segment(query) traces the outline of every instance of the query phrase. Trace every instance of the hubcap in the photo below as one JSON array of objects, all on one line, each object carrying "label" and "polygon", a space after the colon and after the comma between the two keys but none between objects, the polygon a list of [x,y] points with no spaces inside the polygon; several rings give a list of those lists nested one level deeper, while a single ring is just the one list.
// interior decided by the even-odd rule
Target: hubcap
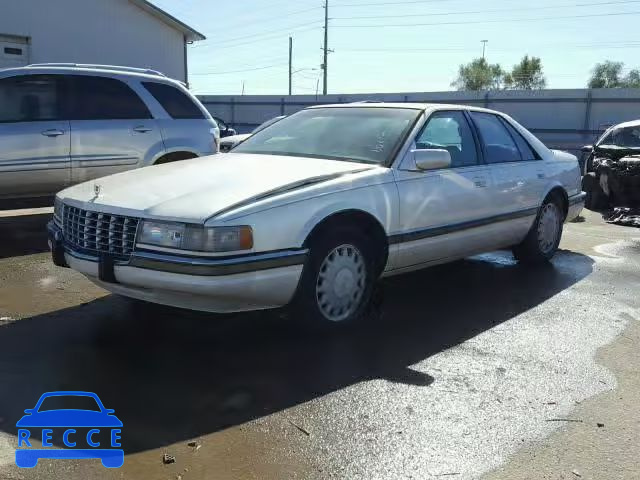
[{"label": "hubcap", "polygon": [[545,204],[540,214],[538,228],[538,241],[540,249],[543,253],[547,254],[555,247],[560,230],[560,217],[558,209],[556,205],[552,203]]},{"label": "hubcap", "polygon": [[366,271],[364,260],[361,253],[354,245],[344,244],[335,248],[326,256],[321,265],[316,282],[316,296],[318,307],[325,317],[331,321],[338,322],[346,319],[357,309],[365,289]]}]

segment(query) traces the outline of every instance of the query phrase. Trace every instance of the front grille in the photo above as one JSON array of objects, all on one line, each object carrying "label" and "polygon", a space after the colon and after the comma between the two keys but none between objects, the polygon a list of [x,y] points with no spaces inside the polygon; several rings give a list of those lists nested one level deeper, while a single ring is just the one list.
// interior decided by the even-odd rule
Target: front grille
[{"label": "front grille", "polygon": [[128,259],[134,247],[135,238],[139,219],[135,218],[90,211],[70,206],[64,204],[63,211],[63,229],[65,241],[71,247],[83,253],[97,256],[102,253],[108,253],[119,259]]}]

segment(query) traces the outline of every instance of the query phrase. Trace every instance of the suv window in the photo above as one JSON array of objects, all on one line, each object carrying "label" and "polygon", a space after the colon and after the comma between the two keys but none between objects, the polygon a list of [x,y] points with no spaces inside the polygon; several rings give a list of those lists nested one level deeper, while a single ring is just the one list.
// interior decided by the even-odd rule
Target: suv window
[{"label": "suv window", "polygon": [[452,167],[458,167],[474,165],[478,163],[477,159],[476,144],[470,127],[464,115],[461,111],[441,111],[432,114],[423,130],[418,136],[416,143],[417,149],[446,149],[451,155]]},{"label": "suv window", "polygon": [[71,103],[70,118],[74,120],[105,120],[128,119],[147,119],[152,117],[147,107],[137,94],[125,83],[117,79],[95,76],[84,76],[75,75],[66,77],[70,80],[69,90]]},{"label": "suv window", "polygon": [[521,154],[523,160],[527,161],[536,160],[540,159],[539,155],[535,152],[529,144],[523,137],[507,120],[501,119],[506,126],[513,139],[514,139]]},{"label": "suv window", "polygon": [[60,112],[61,97],[57,79],[50,75],[25,75],[0,79],[0,122],[6,123],[15,122],[27,122],[59,120],[62,116]]},{"label": "suv window", "polygon": [[153,82],[143,82],[143,85],[149,92],[161,105],[168,114],[174,119],[204,119],[205,117],[199,107],[183,92],[179,89],[170,85]]},{"label": "suv window", "polygon": [[485,161],[490,164],[497,163],[513,162],[522,160],[521,154],[509,132],[496,115],[482,112],[471,111],[470,114],[479,131],[482,140],[484,144],[485,154]]}]

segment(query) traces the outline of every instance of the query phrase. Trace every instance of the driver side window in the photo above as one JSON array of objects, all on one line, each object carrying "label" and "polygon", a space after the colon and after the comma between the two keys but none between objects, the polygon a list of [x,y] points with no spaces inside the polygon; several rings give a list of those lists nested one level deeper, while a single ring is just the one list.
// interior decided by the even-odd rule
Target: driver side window
[{"label": "driver side window", "polygon": [[440,111],[432,114],[429,118],[424,128],[416,139],[416,149],[445,149],[451,154],[451,168],[476,165],[478,162],[475,141],[470,127],[462,111]]}]

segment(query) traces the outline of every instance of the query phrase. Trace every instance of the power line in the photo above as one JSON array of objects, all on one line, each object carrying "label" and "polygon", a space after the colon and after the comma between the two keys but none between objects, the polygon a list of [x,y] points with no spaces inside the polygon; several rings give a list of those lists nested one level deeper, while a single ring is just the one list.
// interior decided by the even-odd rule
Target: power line
[{"label": "power line", "polygon": [[[241,22],[229,24],[223,24],[222,26],[226,29],[227,27],[234,28],[240,28],[257,24],[263,24],[271,21],[272,20],[282,20],[284,16],[290,16],[308,12],[321,9],[323,7],[317,6],[306,9],[290,12],[282,12],[276,16],[264,18],[249,22]],[[215,34],[219,33],[216,30]]]},{"label": "power line", "polygon": [[416,4],[427,4],[440,3],[460,1],[462,0],[410,0],[404,1],[405,0],[397,2],[385,2],[367,3],[345,4],[336,4],[331,6],[335,8],[344,7],[359,7],[378,6],[393,5]]},{"label": "power line", "polygon": [[236,70],[212,72],[192,73],[190,75],[206,76],[209,75],[220,75],[236,73],[241,73],[260,70],[268,69],[277,67],[287,65],[287,63],[279,63],[281,64],[276,64],[246,69]]},{"label": "power line", "polygon": [[[238,43],[231,45],[224,45],[224,49],[235,48],[240,46],[251,45],[257,43],[261,43],[267,41],[275,39],[283,39],[283,33],[274,34],[263,38]],[[300,33],[305,33],[311,31],[318,30],[322,28],[321,26],[313,27],[291,31],[284,30],[281,32],[288,32],[286,35],[293,33],[299,34]]]},{"label": "power line", "polygon": [[[446,53],[476,51],[478,47],[472,46],[461,46],[445,48],[405,48],[401,47],[391,48],[352,48],[336,46],[338,53],[352,52],[367,53],[373,53],[390,52],[398,54],[410,54],[426,52]],[[640,41],[633,42],[582,44],[575,45],[565,44],[561,45],[564,51],[568,48],[583,49],[583,48],[596,49],[629,48],[636,48],[640,47]],[[491,51],[495,52],[521,51],[548,48],[558,49],[558,44],[537,44],[530,47],[497,48]]]},{"label": "power line", "polygon": [[308,22],[301,24],[284,27],[279,29],[256,33],[248,35],[226,39],[222,39],[216,42],[216,45],[223,43],[228,43],[249,38],[254,38],[258,36],[268,35],[270,34],[290,31],[292,29],[303,27],[319,23],[321,21],[317,20],[312,22]]},{"label": "power line", "polygon": [[416,14],[386,15],[362,16],[338,17],[332,17],[332,20],[376,19],[385,18],[429,17],[470,14],[491,13],[530,11],[545,10],[561,8],[587,7],[596,6],[618,5],[623,4],[635,4],[640,3],[640,0],[620,0],[618,1],[612,1],[593,3],[585,3],[558,5],[538,7],[507,8],[495,9],[488,9],[468,11],[433,12],[434,13]]},{"label": "power line", "polygon": [[459,25],[474,24],[497,23],[520,22],[556,20],[600,17],[623,16],[635,15],[640,14],[640,11],[607,13],[563,16],[529,18],[507,19],[480,20],[470,21],[442,22],[431,23],[395,24],[375,24],[353,25],[333,25],[337,28],[370,28],[403,27],[435,26],[442,25]]}]

